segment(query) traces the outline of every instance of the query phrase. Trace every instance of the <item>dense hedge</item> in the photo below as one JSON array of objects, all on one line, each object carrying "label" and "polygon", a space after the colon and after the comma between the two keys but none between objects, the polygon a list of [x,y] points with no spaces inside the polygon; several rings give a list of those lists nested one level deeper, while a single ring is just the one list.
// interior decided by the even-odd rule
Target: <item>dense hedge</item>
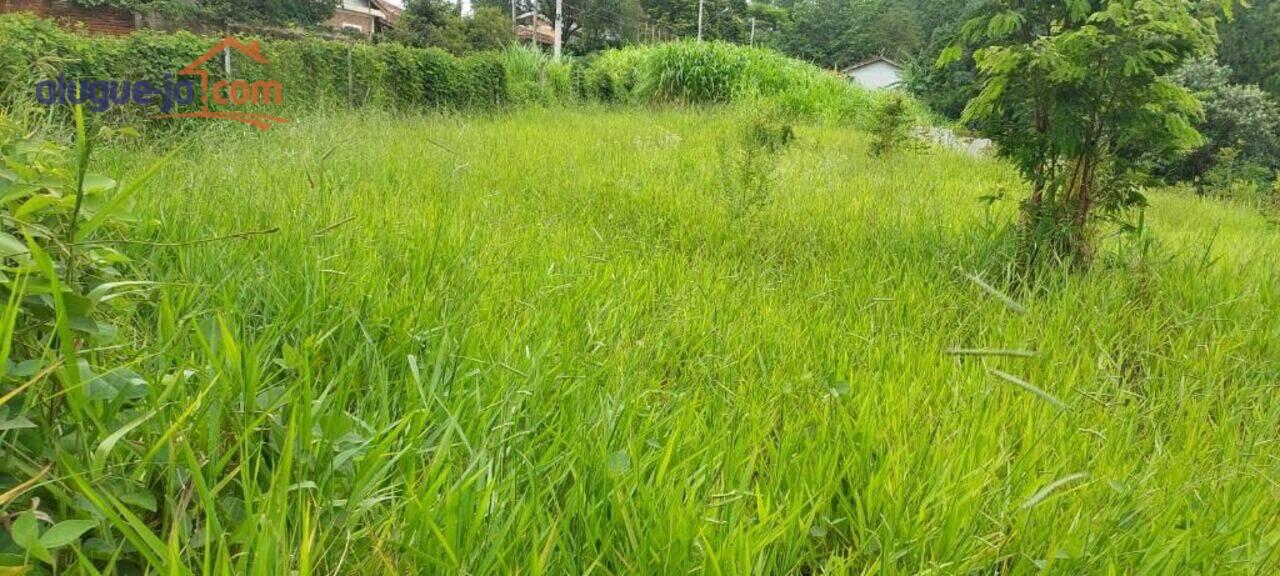
[{"label": "dense hedge", "polygon": [[[747,103],[753,106],[764,105],[795,117],[866,126],[882,100],[877,93],[856,88],[840,77],[768,50],[720,43],[673,43],[612,50],[588,59],[554,62],[543,55],[518,48],[458,58],[436,49],[420,49],[394,44],[369,44],[303,39],[261,41],[269,65],[258,65],[243,56],[233,59],[233,77],[249,80],[278,79],[285,87],[285,106],[296,110],[350,105],[409,110],[423,108],[490,108],[514,105],[563,103],[580,100],[617,104],[710,104]],[[29,98],[35,81],[56,76],[155,80],[174,73],[218,41],[186,33],[139,32],[126,37],[92,37],[64,31],[49,22],[22,15],[0,16],[0,105]],[[212,75],[221,76],[219,59],[209,64]]]},{"label": "dense hedge", "polygon": [[[557,65],[536,54],[519,50],[497,53],[485,53],[459,58],[435,49],[419,49],[396,44],[367,44],[304,39],[300,40],[262,40],[263,51],[270,64],[261,66],[242,56],[233,57],[233,77],[249,80],[277,79],[285,86],[286,106],[307,108],[348,105],[412,109],[422,107],[470,108],[562,100],[571,97],[572,87],[568,82],[539,81],[539,77],[555,76],[568,65]],[[94,37],[64,31],[48,21],[24,15],[0,15],[0,102],[11,103],[20,98],[29,98],[36,82],[61,75],[67,78],[136,79],[158,80],[184,67],[219,40],[185,32],[165,33],[143,31],[124,37]],[[220,58],[207,65],[213,75],[220,76]]]}]

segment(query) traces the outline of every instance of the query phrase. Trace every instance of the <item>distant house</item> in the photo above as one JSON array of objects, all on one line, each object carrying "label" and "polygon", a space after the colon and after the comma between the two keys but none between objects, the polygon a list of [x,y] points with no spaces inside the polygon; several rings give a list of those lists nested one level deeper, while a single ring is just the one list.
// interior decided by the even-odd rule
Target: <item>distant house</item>
[{"label": "distant house", "polygon": [[[533,20],[533,24],[519,24],[515,26],[515,30],[517,37],[521,43],[530,42],[531,39],[540,45],[547,46],[553,45],[555,40],[555,31],[554,26],[550,20],[539,14]],[[520,16],[520,20],[527,20],[530,15],[526,14]]]},{"label": "distant house", "polygon": [[871,89],[893,88],[902,83],[904,67],[895,62],[882,56],[873,58],[843,69],[841,73],[853,83]]},{"label": "distant house", "polygon": [[127,9],[104,5],[92,7],[82,6],[68,0],[0,0],[0,14],[18,12],[28,12],[40,17],[55,20],[61,24],[82,25],[91,33],[121,35],[128,34],[140,26],[140,16]]},{"label": "distant house", "polygon": [[367,39],[372,37],[376,33],[394,28],[402,11],[401,7],[387,0],[343,0],[335,9],[333,17],[328,21],[328,25],[335,31],[358,35]]}]

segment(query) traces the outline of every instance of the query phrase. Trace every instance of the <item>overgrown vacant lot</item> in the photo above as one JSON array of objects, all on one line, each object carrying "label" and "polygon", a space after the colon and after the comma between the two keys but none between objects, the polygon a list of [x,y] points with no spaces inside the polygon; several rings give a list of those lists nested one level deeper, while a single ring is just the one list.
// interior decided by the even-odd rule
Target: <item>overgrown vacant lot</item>
[{"label": "overgrown vacant lot", "polygon": [[[780,154],[767,201],[743,209],[736,199],[740,118],[722,112],[525,112],[491,118],[358,116],[300,119],[261,135],[206,138],[187,150],[139,195],[134,237],[172,243],[279,228],[273,233],[178,246],[129,246],[149,277],[163,282],[127,339],[145,352],[130,366],[155,384],[137,408],[157,412],[132,429],[105,465],[65,489],[94,495],[143,487],[162,498],[114,527],[161,564],[228,565],[238,572],[614,574],[881,573],[1266,573],[1280,568],[1280,319],[1280,233],[1249,208],[1158,194],[1149,213],[1150,245],[1113,237],[1088,274],[1049,273],[1030,283],[1009,282],[1004,229],[1025,191],[1007,166],[938,152],[870,158],[865,134],[800,125],[795,143]],[[108,151],[108,172],[136,170],[148,155]],[[948,355],[951,348],[1035,351],[1035,357]],[[1004,303],[965,273],[1017,301]]]}]

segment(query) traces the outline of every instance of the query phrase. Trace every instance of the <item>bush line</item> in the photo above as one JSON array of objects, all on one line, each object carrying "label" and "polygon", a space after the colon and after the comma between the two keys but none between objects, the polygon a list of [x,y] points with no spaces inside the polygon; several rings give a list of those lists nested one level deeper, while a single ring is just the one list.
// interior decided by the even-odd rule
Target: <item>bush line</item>
[{"label": "bush line", "polygon": [[[584,58],[557,62],[521,47],[457,57],[438,49],[423,49],[394,44],[367,44],[315,39],[262,40],[263,54],[271,63],[263,66],[241,56],[233,60],[233,77],[248,80],[277,79],[285,86],[285,106],[291,112],[347,106],[370,106],[395,110],[438,109],[490,109],[514,106],[591,102],[629,105],[652,104],[710,105],[742,103],[767,106],[793,118],[867,127],[884,98],[878,93],[856,88],[837,75],[768,50],[713,42],[685,42],[623,48]],[[217,39],[185,32],[165,33],[144,30],[125,37],[88,36],[62,29],[48,21],[17,13],[0,18],[0,106],[33,100],[34,83],[51,77],[156,80],[176,72],[217,43]],[[222,75],[220,58],[206,64],[214,78]],[[138,113],[119,110],[112,113],[132,122]],[[922,116],[923,108],[911,99],[911,112]]]}]

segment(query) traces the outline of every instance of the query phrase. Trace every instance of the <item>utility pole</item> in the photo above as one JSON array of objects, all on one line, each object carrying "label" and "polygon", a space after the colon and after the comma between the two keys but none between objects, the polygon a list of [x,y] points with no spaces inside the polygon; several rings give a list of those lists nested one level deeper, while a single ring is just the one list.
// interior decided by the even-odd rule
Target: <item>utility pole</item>
[{"label": "utility pole", "polygon": [[699,42],[703,41],[703,0],[698,0],[698,40]]},{"label": "utility pole", "polygon": [[750,39],[749,44],[754,47],[754,39],[756,27],[756,20],[754,16],[752,16],[751,21]]},{"label": "utility pole", "polygon": [[563,9],[563,0],[556,0],[556,11],[554,47],[554,60],[558,61],[561,59],[563,19],[562,15]]},{"label": "utility pole", "polygon": [[531,33],[530,35],[531,45],[534,50],[541,53],[538,36],[540,15],[539,10],[539,5],[537,0],[532,0],[532,10],[530,14],[530,23],[529,28]]}]

